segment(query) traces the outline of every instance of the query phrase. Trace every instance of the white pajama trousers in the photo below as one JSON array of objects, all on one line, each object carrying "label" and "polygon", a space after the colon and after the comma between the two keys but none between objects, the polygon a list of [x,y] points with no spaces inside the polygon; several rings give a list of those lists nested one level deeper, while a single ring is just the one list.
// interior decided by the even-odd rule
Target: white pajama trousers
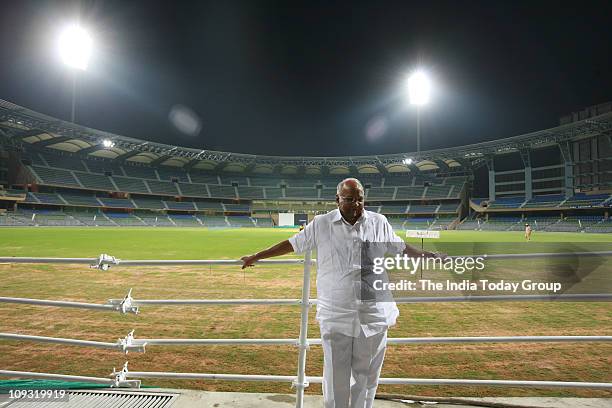
[{"label": "white pajama trousers", "polygon": [[337,333],[327,333],[322,336],[322,343],[324,354],[323,385],[324,408],[372,408],[386,349],[387,337],[387,329],[382,332],[366,338],[362,330],[360,337],[352,337]]}]

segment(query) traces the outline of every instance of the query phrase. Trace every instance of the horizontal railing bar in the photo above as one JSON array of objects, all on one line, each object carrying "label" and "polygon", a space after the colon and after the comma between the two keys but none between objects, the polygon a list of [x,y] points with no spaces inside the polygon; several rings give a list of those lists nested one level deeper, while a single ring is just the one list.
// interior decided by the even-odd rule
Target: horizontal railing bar
[{"label": "horizontal railing bar", "polygon": [[[171,265],[241,265],[244,263],[240,260],[233,260],[229,259],[217,260],[126,260],[116,259],[112,262],[108,262],[109,265],[134,266],[151,266],[158,265],[162,266]],[[38,263],[61,264],[97,264],[100,258],[54,258],[32,257],[0,257],[0,263]],[[262,260],[255,262],[258,264],[278,264],[282,265],[289,264],[304,264],[304,259],[270,259],[268,260]],[[316,259],[311,261],[315,263]]]},{"label": "horizontal railing bar", "polygon": [[240,381],[260,381],[283,382],[292,382],[298,377],[294,376],[270,375],[251,375],[229,374],[218,374],[196,373],[183,373],[161,372],[143,372],[129,371],[126,377],[133,378],[163,378],[186,379],[198,379],[217,380]]},{"label": "horizontal railing bar", "polygon": [[[612,251],[584,251],[580,252],[523,253],[515,254],[493,254],[448,256],[454,258],[459,258],[468,256],[473,257],[485,257],[488,259],[523,259],[549,257],[590,256],[612,256]],[[111,265],[138,266],[171,265],[242,265],[242,260],[134,260],[126,260],[116,259],[115,262],[110,262]],[[0,263],[46,263],[77,264],[81,263],[92,264],[99,262],[99,258],[62,258],[40,257],[0,257]],[[306,261],[302,259],[270,259],[258,261],[256,263],[267,264],[302,264]],[[314,258],[311,263],[317,263]]]},{"label": "horizontal railing bar", "polygon": [[[441,379],[386,378],[380,378],[378,384],[397,385],[462,385],[485,386],[528,387],[554,387],[587,388],[612,389],[612,383],[580,382],[544,381],[489,380]],[[252,375],[220,374],[190,373],[152,372],[143,372],[129,371],[126,376],[129,378],[162,378],[185,379],[201,379],[218,380],[241,381],[261,381],[292,382],[296,380],[296,376]],[[305,379],[310,383],[322,383],[322,377],[318,376],[309,376]]]},{"label": "horizontal railing bar", "polygon": [[[492,380],[455,379],[386,378],[380,378],[378,383],[384,385],[421,385],[492,386],[517,387],[567,388],[583,388],[612,389],[612,383],[581,382],[545,381]],[[298,378],[294,376],[270,375],[209,374],[203,373],[147,372],[128,371],[125,376],[129,378],[156,378],[222,380],[229,381],[260,381],[283,382],[293,382]],[[115,384],[115,380],[95,377],[16,371],[0,370],[0,376],[28,378],[36,378],[98,383],[111,385]],[[322,376],[309,376],[305,379],[310,383],[322,383]],[[118,385],[130,385],[134,383],[126,379]]]},{"label": "horizontal railing bar", "polygon": [[99,258],[53,258],[31,257],[0,257],[0,263],[44,263],[67,264],[92,264],[97,262]]},{"label": "horizontal railing bar", "polygon": [[[388,344],[425,344],[448,343],[494,343],[517,342],[612,342],[612,336],[490,336],[488,337],[422,337],[390,338],[386,339]],[[297,345],[298,339],[145,339],[133,339],[133,345],[212,345],[221,344],[230,345],[250,344],[254,345],[258,344],[263,345],[271,344],[284,345]],[[307,340],[309,345],[321,345],[321,339],[313,338]]]},{"label": "horizontal railing bar", "polygon": [[[612,389],[612,383],[580,382],[546,381],[531,381],[509,380],[489,380],[455,379],[421,379],[399,378],[380,378],[378,384],[391,385],[450,385],[463,386],[467,385],[476,386],[490,386],[513,387],[531,387],[554,388],[585,388],[608,389]],[[313,380],[310,382],[319,382]]]},{"label": "horizontal railing bar", "polygon": [[[241,265],[244,263],[240,260],[118,260],[118,265],[123,266],[153,266],[157,265],[161,266],[172,265]],[[304,264],[304,259],[270,259],[268,260],[263,260],[255,262],[258,264],[276,264],[280,265],[295,264]]]},{"label": "horizontal railing bar", "polygon": [[38,299],[21,298],[5,297],[0,297],[0,303],[13,303],[35,305],[47,306],[64,307],[79,308],[99,310],[114,310],[114,306],[109,304],[98,304],[77,302],[63,301],[42,300]]},{"label": "horizontal railing bar", "polygon": [[[249,304],[256,305],[297,305],[301,304],[301,300],[297,299],[211,299],[207,300],[193,299],[154,299],[150,300],[132,300],[131,304],[135,306],[152,305],[232,305],[245,305]],[[112,304],[120,303],[123,299],[111,299],[108,301]]]},{"label": "horizontal railing bar", "polygon": [[57,374],[46,373],[30,372],[18,371],[4,370],[0,370],[0,376],[12,377],[31,378],[51,379],[68,381],[79,382],[88,382],[95,383],[108,384],[109,386],[114,384],[114,381],[111,379],[94,377],[82,376],[69,375]]},{"label": "horizontal railing bar", "polygon": [[[418,297],[396,298],[395,302],[400,304],[409,303],[463,302],[470,301],[476,302],[495,301],[542,301],[612,300],[612,294],[563,294],[561,295],[495,295],[440,297]],[[131,306],[153,305],[164,306],[191,305],[197,306],[214,305],[300,305],[301,299],[155,299],[139,300],[131,299]],[[78,308],[98,310],[116,310],[124,299],[109,299],[107,304],[98,304],[77,302],[48,300],[24,298],[0,297],[0,303],[12,303],[45,306]],[[309,299],[310,304],[317,304],[317,299]]]},{"label": "horizontal railing bar", "polygon": [[108,349],[118,349],[119,347],[118,343],[112,343],[93,341],[62,338],[48,337],[43,336],[21,335],[9,333],[0,333],[0,339],[10,340],[29,341],[46,343],[65,344],[70,345],[92,347]]},{"label": "horizontal railing bar", "polygon": [[[290,345],[295,347],[298,343],[298,339],[263,339],[259,338],[249,339],[182,339],[178,338],[160,339],[131,338],[130,344],[123,347],[120,341],[115,343],[40,336],[24,335],[9,333],[0,333],[0,339],[10,340],[39,342],[122,350],[144,351],[144,346],[158,345],[173,346],[196,345]],[[612,342],[612,336],[491,336],[489,337],[422,337],[388,338],[388,344],[419,344],[454,343],[497,343],[520,342]],[[321,345],[321,340],[316,338],[307,339],[307,345]]]},{"label": "horizontal railing bar", "polygon": [[142,345],[146,344],[147,346],[154,345],[298,345],[298,339],[133,339],[133,345]]},{"label": "horizontal railing bar", "polygon": [[477,337],[423,337],[401,338],[388,338],[387,342],[390,344],[402,344],[443,343],[498,343],[515,342],[612,342],[612,336],[499,336]]}]

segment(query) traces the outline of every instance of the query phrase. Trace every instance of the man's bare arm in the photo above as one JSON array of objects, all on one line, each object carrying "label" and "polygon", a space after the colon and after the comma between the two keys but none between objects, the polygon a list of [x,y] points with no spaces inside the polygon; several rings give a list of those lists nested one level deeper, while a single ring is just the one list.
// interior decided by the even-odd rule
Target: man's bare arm
[{"label": "man's bare arm", "polygon": [[284,255],[290,253],[294,251],[292,246],[289,240],[285,240],[269,248],[259,252],[253,255],[245,256],[240,259],[243,261],[242,269],[243,269],[249,266],[254,266],[254,263],[262,259]]}]

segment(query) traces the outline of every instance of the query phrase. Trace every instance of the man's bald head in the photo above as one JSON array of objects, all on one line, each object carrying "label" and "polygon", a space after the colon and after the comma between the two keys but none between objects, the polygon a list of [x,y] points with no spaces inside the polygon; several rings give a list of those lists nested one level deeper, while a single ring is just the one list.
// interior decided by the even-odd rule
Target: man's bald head
[{"label": "man's bald head", "polygon": [[336,201],[339,209],[344,219],[352,225],[360,218],[363,212],[364,202],[364,190],[360,181],[354,178],[347,178],[340,182],[337,187]]},{"label": "man's bald head", "polygon": [[354,178],[347,178],[343,180],[337,185],[337,194],[340,195],[343,190],[347,190],[352,191],[358,190],[362,193],[364,193],[364,191],[363,187],[361,183],[358,179]]}]

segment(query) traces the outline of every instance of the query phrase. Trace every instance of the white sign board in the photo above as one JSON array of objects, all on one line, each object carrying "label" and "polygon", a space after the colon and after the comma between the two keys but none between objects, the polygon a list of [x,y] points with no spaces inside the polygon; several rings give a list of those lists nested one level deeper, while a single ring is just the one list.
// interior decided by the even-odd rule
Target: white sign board
[{"label": "white sign board", "polygon": [[294,213],[279,213],[279,221],[278,225],[281,226],[294,226],[295,222],[294,221]]},{"label": "white sign board", "polygon": [[435,239],[439,239],[440,237],[440,231],[420,230],[406,230],[406,237],[415,238],[427,239],[428,238]]}]

